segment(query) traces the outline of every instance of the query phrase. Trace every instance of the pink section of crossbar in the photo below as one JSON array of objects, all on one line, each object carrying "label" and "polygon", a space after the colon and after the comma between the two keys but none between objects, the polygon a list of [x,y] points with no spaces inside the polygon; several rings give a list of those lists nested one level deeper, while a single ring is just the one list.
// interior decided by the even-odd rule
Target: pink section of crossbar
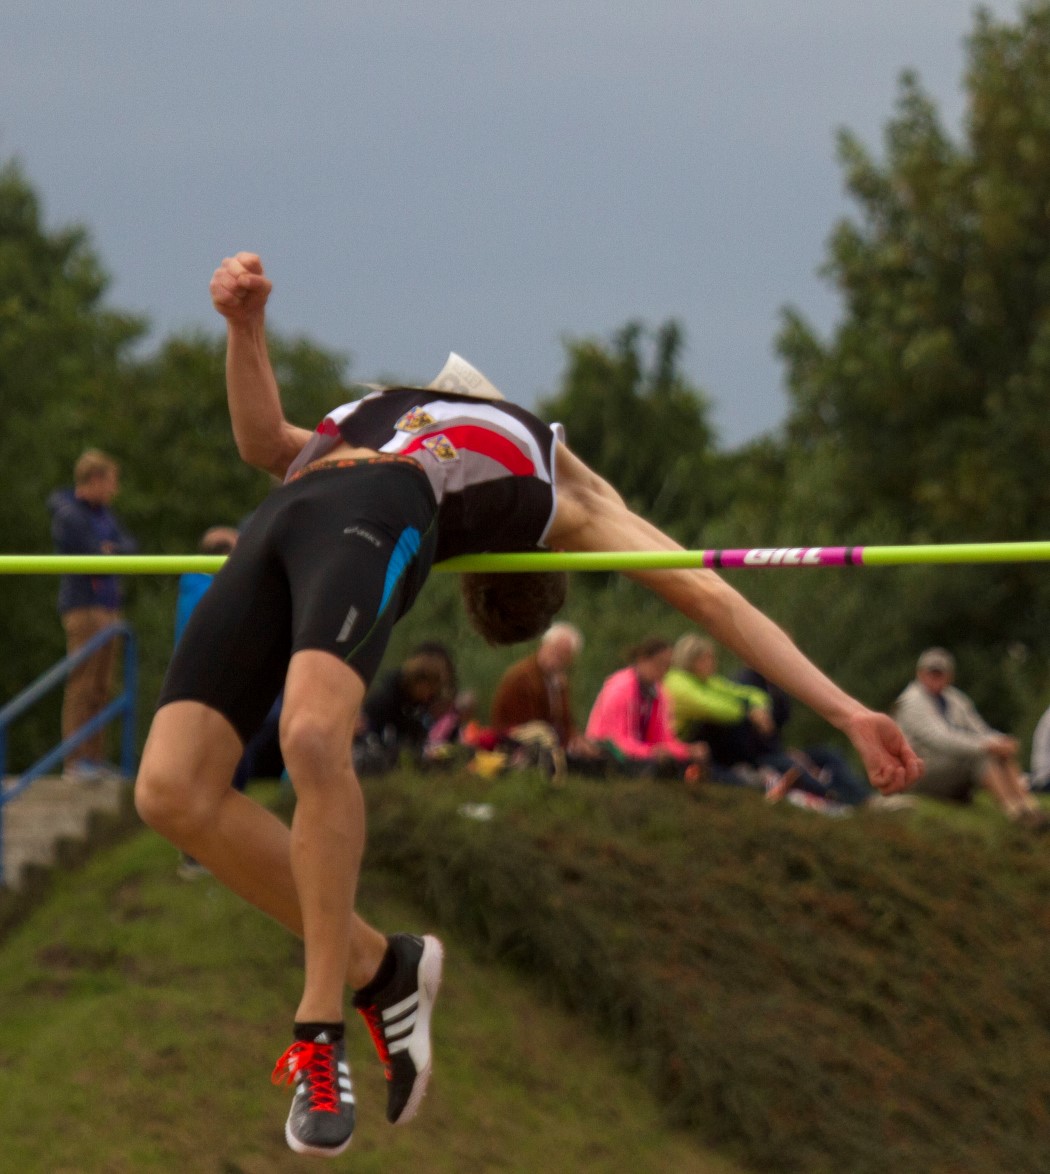
[{"label": "pink section of crossbar", "polygon": [[731,568],[830,566],[858,565],[863,563],[863,547],[812,547],[760,548],[704,551],[704,566],[714,568]]}]

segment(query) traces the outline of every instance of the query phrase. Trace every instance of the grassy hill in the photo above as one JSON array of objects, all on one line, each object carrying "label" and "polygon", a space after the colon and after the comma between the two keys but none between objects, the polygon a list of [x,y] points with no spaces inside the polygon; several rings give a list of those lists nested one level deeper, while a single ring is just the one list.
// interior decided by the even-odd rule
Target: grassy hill
[{"label": "grassy hill", "polygon": [[[958,813],[928,806],[903,816],[863,812],[843,821],[765,804],[759,795],[712,787],[693,800],[669,784],[571,782],[559,791],[530,773],[487,782],[464,773],[404,773],[369,782],[370,866],[362,887],[365,912],[385,928],[437,928],[449,948],[448,977],[436,1021],[439,1073],[420,1120],[402,1131],[382,1121],[383,1082],[362,1030],[351,1037],[362,1124],[344,1164],[365,1171],[646,1171],[946,1174],[1039,1174],[1050,1143],[1050,841],[1019,832],[982,805]],[[266,1083],[299,992],[300,945],[209,880],[190,885],[175,880],[173,851],[145,832],[60,880],[48,901],[0,943],[0,1130],[6,1167],[23,1171],[210,1171],[247,1174],[303,1168],[282,1142],[287,1095]]]},{"label": "grassy hill", "polygon": [[[271,1066],[286,1045],[301,978],[300,944],[210,880],[188,884],[175,878],[173,850],[145,831],[58,881],[47,901],[0,943],[0,1169],[29,1174],[127,1174],[156,1171],[190,1174],[273,1174],[312,1167],[287,1149],[282,1133],[290,1092],[269,1085]],[[625,1072],[610,1045],[498,965],[477,962],[458,934],[446,932],[447,975],[435,1027],[438,1052],[435,1082],[416,1123],[394,1130],[383,1119],[386,1087],[362,1024],[351,1023],[350,1051],[359,1102],[359,1125],[350,1151],[329,1167],[389,1173],[411,1170],[433,1172],[674,1170],[697,1174],[736,1174],[738,1168],[707,1152],[695,1137],[669,1128],[642,1079]],[[383,876],[369,875],[367,912],[386,927],[427,928],[418,909],[395,898]]]},{"label": "grassy hill", "polygon": [[[755,794],[712,786],[696,801],[667,785],[574,783],[557,792],[523,776],[488,785],[468,777],[403,776],[376,783],[371,796],[371,858],[392,868],[426,900],[438,919],[538,977],[543,987],[609,1030],[660,1095],[670,1120],[736,1152],[754,1169],[782,1172],[1032,1172],[1046,1171],[1050,1125],[1050,841],[1016,830],[983,804],[965,812],[928,806],[905,816],[863,812],[843,821],[785,807],[771,808]],[[488,823],[462,817],[460,804],[483,800],[494,808]]]}]

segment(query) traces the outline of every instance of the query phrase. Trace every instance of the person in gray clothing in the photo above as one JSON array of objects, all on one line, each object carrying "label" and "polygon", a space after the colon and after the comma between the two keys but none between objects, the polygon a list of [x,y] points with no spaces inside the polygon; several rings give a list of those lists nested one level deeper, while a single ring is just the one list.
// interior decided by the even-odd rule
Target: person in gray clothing
[{"label": "person in gray clothing", "polygon": [[1032,739],[1030,770],[1030,787],[1032,791],[1050,792],[1050,707],[1043,714],[1036,726]]},{"label": "person in gray clothing", "polygon": [[918,657],[916,676],[895,701],[894,713],[899,725],[925,763],[925,773],[915,786],[915,792],[949,802],[969,803],[978,785],[986,788],[1010,819],[1043,831],[1050,821],[1025,786],[1018,761],[1018,744],[1015,738],[993,729],[978,713],[969,697],[954,686],[955,658],[943,648],[928,648]]}]

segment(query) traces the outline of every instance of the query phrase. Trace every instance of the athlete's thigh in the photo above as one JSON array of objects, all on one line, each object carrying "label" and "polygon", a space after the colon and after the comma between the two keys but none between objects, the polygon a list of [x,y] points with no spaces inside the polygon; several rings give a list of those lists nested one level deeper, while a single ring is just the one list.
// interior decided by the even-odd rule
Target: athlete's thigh
[{"label": "athlete's thigh", "polygon": [[242,751],[239,735],[230,722],[216,710],[194,701],[179,701],[164,706],[154,716],[141,758],[140,775],[147,777],[160,775],[168,779],[181,780],[196,788],[223,790],[227,789]]},{"label": "athlete's thigh", "polygon": [[358,471],[311,474],[316,498],[309,517],[282,538],[282,553],[292,594],[292,652],[310,649],[326,651],[353,668],[367,685],[373,679],[394,624],[413,602],[429,571],[437,541],[433,501],[419,474],[380,467]]}]

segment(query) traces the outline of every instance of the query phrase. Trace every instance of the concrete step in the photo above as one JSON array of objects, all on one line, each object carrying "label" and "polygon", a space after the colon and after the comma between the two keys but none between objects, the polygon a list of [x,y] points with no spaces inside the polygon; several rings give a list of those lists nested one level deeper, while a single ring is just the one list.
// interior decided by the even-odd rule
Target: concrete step
[{"label": "concrete step", "polygon": [[[16,892],[23,887],[29,874],[82,856],[99,827],[130,814],[132,805],[130,781],[114,774],[91,783],[75,782],[55,776],[48,776],[35,780],[27,789],[4,804],[2,829],[3,885]],[[3,784],[5,790],[10,788],[14,780],[6,779]]]}]

